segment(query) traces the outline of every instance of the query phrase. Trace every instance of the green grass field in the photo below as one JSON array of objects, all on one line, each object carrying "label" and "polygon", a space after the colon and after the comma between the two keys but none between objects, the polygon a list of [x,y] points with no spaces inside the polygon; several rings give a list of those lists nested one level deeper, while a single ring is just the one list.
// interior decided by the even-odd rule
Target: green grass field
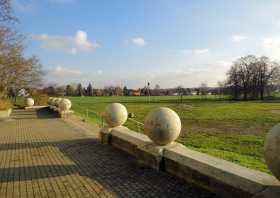
[{"label": "green grass field", "polygon": [[[171,96],[151,97],[148,104],[148,97],[71,97],[74,111],[81,116],[85,116],[88,110],[88,119],[100,124],[102,119],[97,115],[102,113],[106,105],[115,102],[119,102],[125,105],[129,112],[133,112],[136,116],[136,120],[143,122],[145,116],[151,110],[158,107],[168,107],[176,111],[179,115],[182,121],[183,128],[180,137],[178,141],[186,146],[198,151],[206,153],[251,168],[270,173],[263,159],[263,148],[265,135],[271,127],[280,121],[280,101],[275,100],[271,101],[259,101],[237,102],[231,101],[219,96],[209,96],[205,97],[197,96],[184,96],[182,103],[177,96]],[[132,129],[138,131],[138,127],[133,122],[129,121],[125,125]]]}]

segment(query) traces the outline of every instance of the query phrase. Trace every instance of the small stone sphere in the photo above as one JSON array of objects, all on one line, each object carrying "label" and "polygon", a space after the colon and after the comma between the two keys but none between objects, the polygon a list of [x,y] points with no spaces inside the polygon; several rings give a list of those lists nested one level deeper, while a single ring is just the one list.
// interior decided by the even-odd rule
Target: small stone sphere
[{"label": "small stone sphere", "polygon": [[119,103],[114,103],[107,105],[107,107],[105,109],[104,116],[105,120],[109,127],[115,127],[123,125],[126,121],[128,117],[128,113],[126,107],[123,105]]},{"label": "small stone sphere", "polygon": [[62,99],[59,104],[59,108],[63,111],[69,111],[71,108],[72,104],[70,100],[68,99]]},{"label": "small stone sphere", "polygon": [[26,106],[28,107],[32,107],[34,104],[34,99],[32,98],[26,98],[25,103]]},{"label": "small stone sphere", "polygon": [[180,134],[181,128],[181,121],[177,113],[170,109],[165,107],[161,107],[153,110],[146,116],[144,123],[144,131],[147,136],[157,145],[163,146],[171,143],[177,139]]},{"label": "small stone sphere", "polygon": [[279,156],[280,150],[280,124],[278,124],[272,128],[268,133],[266,136],[264,147],[264,154],[265,160],[269,168],[274,175],[279,181],[280,179],[280,154]]}]

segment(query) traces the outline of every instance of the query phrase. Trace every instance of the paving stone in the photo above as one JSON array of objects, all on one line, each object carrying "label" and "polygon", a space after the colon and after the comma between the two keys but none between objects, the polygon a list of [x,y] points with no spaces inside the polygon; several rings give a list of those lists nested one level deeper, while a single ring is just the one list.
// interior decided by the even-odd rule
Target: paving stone
[{"label": "paving stone", "polygon": [[71,125],[60,119],[53,118],[47,110],[39,110],[40,112],[29,110],[17,110],[12,116],[13,120],[0,122],[0,197],[42,198],[47,197],[53,198],[68,197],[72,198],[81,197],[139,197],[143,198],[148,197],[160,197],[213,198],[217,196],[185,182],[168,174],[141,167],[138,164],[136,160],[125,153],[118,150],[110,146],[101,144],[95,139],[88,136],[80,129]]}]

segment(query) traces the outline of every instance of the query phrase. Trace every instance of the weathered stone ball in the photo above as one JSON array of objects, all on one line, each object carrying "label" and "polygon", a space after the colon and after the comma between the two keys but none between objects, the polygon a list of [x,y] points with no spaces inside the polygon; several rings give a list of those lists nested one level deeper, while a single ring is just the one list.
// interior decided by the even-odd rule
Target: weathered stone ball
[{"label": "weathered stone ball", "polygon": [[26,106],[28,107],[32,107],[34,104],[35,103],[33,98],[26,98],[25,103]]},{"label": "weathered stone ball", "polygon": [[170,109],[165,107],[161,107],[153,110],[146,116],[144,123],[144,131],[147,136],[157,145],[163,146],[171,143],[177,139],[180,134],[181,128],[181,121],[177,113]]},{"label": "weathered stone ball", "polygon": [[72,104],[70,100],[68,99],[62,99],[59,104],[59,108],[63,111],[69,111],[71,108]]},{"label": "weathered stone ball", "polygon": [[56,98],[54,101],[54,105],[57,107],[59,107],[60,101],[61,103],[62,98]]},{"label": "weathered stone ball", "polygon": [[269,168],[274,175],[279,181],[280,179],[280,124],[278,124],[272,128],[266,136],[264,147],[264,154],[265,160]]},{"label": "weathered stone ball", "polygon": [[49,97],[48,102],[49,105],[53,104],[52,103],[53,97]]},{"label": "weathered stone ball", "polygon": [[114,103],[107,105],[106,109],[105,107],[104,118],[109,127],[115,127],[123,125],[126,121],[128,117],[128,113],[126,107],[123,105],[119,103]]},{"label": "weathered stone ball", "polygon": [[55,104],[55,99],[57,98],[53,98],[51,99],[50,100],[50,105],[54,106]]}]

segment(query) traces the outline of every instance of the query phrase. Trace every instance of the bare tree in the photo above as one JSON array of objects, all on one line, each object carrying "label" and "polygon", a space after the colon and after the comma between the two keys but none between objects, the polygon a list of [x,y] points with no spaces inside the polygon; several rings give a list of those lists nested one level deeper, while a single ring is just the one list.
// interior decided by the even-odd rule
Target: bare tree
[{"label": "bare tree", "polygon": [[12,22],[16,20],[12,15],[11,4],[11,0],[0,0],[0,83],[0,91],[4,95],[8,95],[13,89],[13,93],[14,92],[22,88],[33,88],[39,85],[41,81],[42,71],[42,67],[40,63],[38,58],[34,56],[27,59],[24,55],[23,39],[24,37],[16,32],[9,26]]},{"label": "bare tree", "polygon": [[153,93],[152,95],[159,96],[160,94],[160,85],[158,84],[156,84],[154,88]]},{"label": "bare tree", "polygon": [[228,75],[227,84],[232,88],[233,92],[233,98],[238,99],[242,94],[245,101],[249,97],[255,99],[259,98],[264,100],[265,91],[269,84],[273,84],[279,82],[280,76],[280,67],[278,63],[270,61],[269,58],[263,56],[258,58],[252,55],[248,55],[250,56],[242,57],[234,62],[234,63],[227,74]]},{"label": "bare tree", "polygon": [[0,22],[3,23],[7,22],[16,21],[16,19],[12,14],[11,4],[11,0],[0,0]]},{"label": "bare tree", "polygon": [[90,82],[86,89],[86,95],[89,96],[93,96],[93,89],[91,84]]},{"label": "bare tree", "polygon": [[199,88],[199,91],[201,95],[207,95],[209,89],[207,84],[206,83],[202,83]]},{"label": "bare tree", "polygon": [[178,95],[180,99],[181,104],[183,101],[184,90],[183,86],[179,85],[181,86],[179,86],[176,88]]}]

